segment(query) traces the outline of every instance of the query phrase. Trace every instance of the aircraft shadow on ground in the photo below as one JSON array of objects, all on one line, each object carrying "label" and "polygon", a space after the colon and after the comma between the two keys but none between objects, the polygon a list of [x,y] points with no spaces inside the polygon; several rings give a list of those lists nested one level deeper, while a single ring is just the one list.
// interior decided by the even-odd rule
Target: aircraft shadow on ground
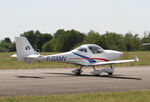
[{"label": "aircraft shadow on ground", "polygon": [[[108,78],[121,79],[125,79],[138,80],[142,80],[142,78],[130,77],[126,77],[122,75],[116,75],[118,74],[113,75],[109,76],[111,75],[102,75],[96,76],[88,74],[74,75],[76,74],[66,73],[43,73],[45,74],[49,74],[60,75],[58,76],[48,76],[51,77],[72,77],[76,76],[83,77],[95,77]],[[60,76],[62,75],[67,75],[65,76]]]},{"label": "aircraft shadow on ground", "polygon": [[44,79],[44,77],[34,76],[16,76],[14,77],[21,78],[27,78],[40,79]]},{"label": "aircraft shadow on ground", "polygon": [[[74,75],[76,74],[68,73],[43,73],[46,74],[52,74],[55,76],[44,76],[47,77],[97,77],[106,78],[119,79],[124,79],[137,80],[143,80],[140,78],[130,77],[126,77],[122,75],[117,75],[117,74],[109,76],[110,75],[102,75],[96,76],[88,74]],[[44,79],[44,77],[36,76],[16,76],[14,77],[21,78],[27,78],[40,79]]]}]

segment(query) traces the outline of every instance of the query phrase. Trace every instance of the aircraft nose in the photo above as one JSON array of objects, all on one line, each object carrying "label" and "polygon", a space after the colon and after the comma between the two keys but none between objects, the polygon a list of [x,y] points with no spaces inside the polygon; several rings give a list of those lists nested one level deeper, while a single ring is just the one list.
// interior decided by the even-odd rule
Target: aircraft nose
[{"label": "aircraft nose", "polygon": [[111,55],[111,60],[119,60],[122,55],[123,57],[124,53],[123,52],[112,50],[105,50],[106,53],[107,51],[107,55],[108,53],[110,57]]},{"label": "aircraft nose", "polygon": [[118,56],[119,57],[123,56],[125,54],[123,52],[117,51],[116,52],[116,53]]}]

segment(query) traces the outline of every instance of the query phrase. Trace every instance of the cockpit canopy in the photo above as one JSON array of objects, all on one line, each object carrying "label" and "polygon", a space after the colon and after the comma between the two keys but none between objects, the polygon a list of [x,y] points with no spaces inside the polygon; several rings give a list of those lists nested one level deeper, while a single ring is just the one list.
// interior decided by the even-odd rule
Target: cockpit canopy
[{"label": "cockpit canopy", "polygon": [[84,44],[86,45],[82,45],[76,48],[76,50],[87,53],[89,51],[90,51],[94,54],[102,53],[104,50],[104,49],[97,45],[93,44]]}]

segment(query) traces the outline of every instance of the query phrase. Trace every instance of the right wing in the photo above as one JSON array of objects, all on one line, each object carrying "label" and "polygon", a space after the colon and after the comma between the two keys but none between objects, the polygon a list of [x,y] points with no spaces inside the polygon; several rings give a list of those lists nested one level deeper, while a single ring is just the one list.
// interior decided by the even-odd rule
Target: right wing
[{"label": "right wing", "polygon": [[118,60],[114,61],[102,62],[98,62],[93,64],[93,66],[103,65],[112,64],[118,64],[125,63],[134,62],[138,62],[139,60],[137,56],[135,56],[135,59],[131,60]]}]

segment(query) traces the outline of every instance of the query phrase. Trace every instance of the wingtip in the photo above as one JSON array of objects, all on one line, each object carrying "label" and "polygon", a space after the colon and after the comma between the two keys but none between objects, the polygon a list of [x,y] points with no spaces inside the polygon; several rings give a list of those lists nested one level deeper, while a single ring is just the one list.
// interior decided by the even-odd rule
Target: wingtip
[{"label": "wingtip", "polygon": [[139,59],[135,54],[135,62],[138,62],[139,60]]}]

